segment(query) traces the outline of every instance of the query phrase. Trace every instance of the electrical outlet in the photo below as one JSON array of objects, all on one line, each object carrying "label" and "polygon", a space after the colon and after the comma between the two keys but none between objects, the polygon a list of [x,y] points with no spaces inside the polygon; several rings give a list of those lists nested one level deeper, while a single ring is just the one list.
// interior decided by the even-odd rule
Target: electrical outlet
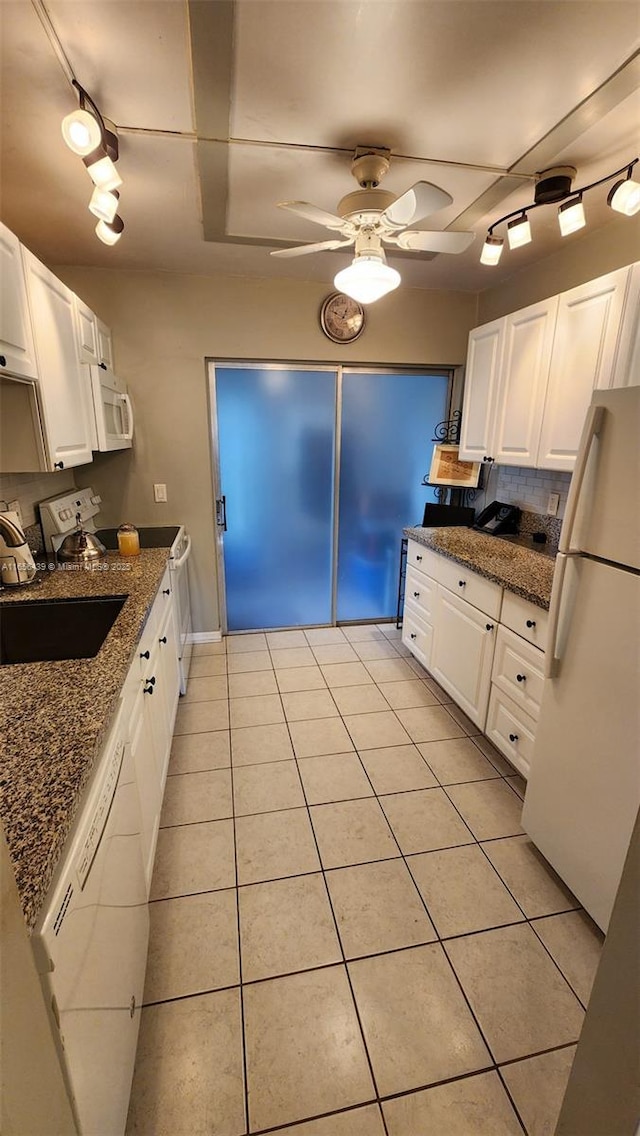
[{"label": "electrical outlet", "polygon": [[155,502],[167,502],[167,491],[166,484],[162,484],[154,483],[153,487],[154,493],[154,498]]},{"label": "electrical outlet", "polygon": [[20,505],[18,499],[8,502],[8,510],[17,513],[19,526],[23,528],[23,523]]},{"label": "electrical outlet", "polygon": [[547,508],[547,512],[549,515],[556,516],[558,511],[560,499],[559,493],[552,492],[548,494]]}]

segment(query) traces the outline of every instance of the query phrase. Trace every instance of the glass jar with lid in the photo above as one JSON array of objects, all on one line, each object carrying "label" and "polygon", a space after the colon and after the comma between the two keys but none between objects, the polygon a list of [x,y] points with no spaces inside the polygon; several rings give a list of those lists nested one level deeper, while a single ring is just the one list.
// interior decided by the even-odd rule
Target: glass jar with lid
[{"label": "glass jar with lid", "polygon": [[136,527],[131,524],[122,524],[118,529],[117,533],[118,545],[118,551],[121,556],[134,556],[140,554],[140,548],[139,533]]}]

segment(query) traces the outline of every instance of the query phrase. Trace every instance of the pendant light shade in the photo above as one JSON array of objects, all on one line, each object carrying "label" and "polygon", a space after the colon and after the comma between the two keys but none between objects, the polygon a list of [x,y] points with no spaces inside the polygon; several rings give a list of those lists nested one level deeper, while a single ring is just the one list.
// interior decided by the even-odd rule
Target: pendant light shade
[{"label": "pendant light shade", "polygon": [[609,193],[607,200],[608,205],[616,211],[628,216],[634,216],[640,209],[640,184],[629,177],[616,183]]},{"label": "pendant light shade", "polygon": [[507,230],[508,241],[510,249],[515,249],[524,246],[532,241],[530,223],[525,212],[520,217],[508,223]]},{"label": "pendant light shade", "polygon": [[558,219],[560,231],[562,236],[566,236],[575,232],[584,227],[586,223],[584,209],[582,201],[582,194],[572,198],[560,206],[558,212]]},{"label": "pendant light shade", "polygon": [[481,254],[480,262],[485,265],[493,266],[497,265],[503,252],[504,242],[503,238],[499,238],[488,235],[485,240]]},{"label": "pendant light shade", "polygon": [[111,158],[100,147],[83,159],[89,175],[96,186],[105,191],[115,190],[122,185],[122,181]]},{"label": "pendant light shade", "polygon": [[76,154],[83,157],[91,153],[101,144],[102,138],[101,126],[93,114],[85,109],[79,108],[69,114],[63,119],[61,127],[64,140],[69,148]]},{"label": "pendant light shade", "polygon": [[100,220],[111,223],[117,213],[119,194],[117,190],[109,191],[96,186],[93,192],[89,205],[89,210]]},{"label": "pendant light shade", "polygon": [[124,228],[124,223],[120,217],[116,215],[111,223],[108,223],[103,220],[99,220],[95,230],[97,236],[103,243],[109,246],[115,245],[120,238]]},{"label": "pendant light shade", "polygon": [[356,255],[351,265],[337,273],[334,279],[336,289],[361,303],[372,303],[399,286],[401,279],[399,272],[387,265],[384,258],[384,254],[381,249],[380,252]]}]

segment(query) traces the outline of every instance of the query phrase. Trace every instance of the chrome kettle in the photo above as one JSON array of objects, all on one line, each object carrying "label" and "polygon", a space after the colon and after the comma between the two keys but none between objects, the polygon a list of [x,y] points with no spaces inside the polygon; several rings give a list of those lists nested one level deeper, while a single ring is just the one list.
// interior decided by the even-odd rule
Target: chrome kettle
[{"label": "chrome kettle", "polygon": [[57,552],[58,561],[65,562],[91,564],[106,557],[106,548],[95,534],[84,530],[81,521],[81,516],[78,512],[76,516],[77,529],[65,537]]},{"label": "chrome kettle", "polygon": [[18,514],[13,511],[0,512],[0,586],[17,586],[30,583],[36,577],[36,567],[24,533],[19,522]]}]

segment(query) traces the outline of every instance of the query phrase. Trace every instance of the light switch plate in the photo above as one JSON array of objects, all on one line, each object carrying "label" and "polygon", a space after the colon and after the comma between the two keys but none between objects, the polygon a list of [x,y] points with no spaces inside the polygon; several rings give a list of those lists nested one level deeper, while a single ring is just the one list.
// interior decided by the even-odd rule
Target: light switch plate
[{"label": "light switch plate", "polygon": [[154,498],[155,502],[167,502],[167,489],[165,484],[154,483],[153,487],[154,491]]},{"label": "light switch plate", "polygon": [[552,492],[548,494],[547,508],[547,512],[549,515],[556,516],[558,511],[560,499],[559,493]]}]

